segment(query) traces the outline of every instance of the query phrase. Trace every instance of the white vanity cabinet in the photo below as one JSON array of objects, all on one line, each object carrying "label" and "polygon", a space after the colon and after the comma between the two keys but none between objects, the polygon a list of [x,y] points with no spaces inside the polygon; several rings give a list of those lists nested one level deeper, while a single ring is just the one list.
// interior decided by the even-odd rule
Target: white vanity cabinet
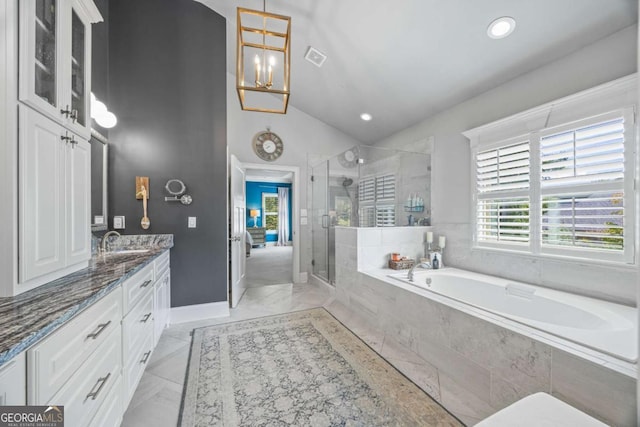
[{"label": "white vanity cabinet", "polygon": [[154,287],[155,275],[154,262],[145,267],[123,283],[123,298],[124,316],[122,321],[123,341],[123,392],[124,400],[128,404],[143,374],[154,347]]},{"label": "white vanity cabinet", "polygon": [[26,104],[86,139],[90,139],[90,132],[91,50],[91,23],[103,20],[98,10],[92,0],[20,0],[19,19],[19,59],[19,99]]},{"label": "white vanity cabinet", "polygon": [[88,425],[103,405],[113,406],[114,402],[107,400],[113,397],[112,389],[116,388],[117,393],[121,393],[122,357],[122,331],[121,327],[122,309],[122,290],[119,287],[88,308],[62,327],[32,347],[27,352],[27,403],[31,405],[65,405],[65,421],[70,425]]},{"label": "white vanity cabinet", "polygon": [[0,406],[21,406],[26,404],[26,360],[25,353],[21,353],[0,368]]},{"label": "white vanity cabinet", "polygon": [[[20,284],[51,273],[60,272],[59,277],[67,273],[66,268],[85,268],[91,256],[90,213],[91,191],[90,187],[91,173],[90,143],[26,106],[19,106],[19,201],[20,222],[19,243],[20,252],[19,279]],[[46,276],[43,281],[55,280],[56,276]]]},{"label": "white vanity cabinet", "polygon": [[170,317],[171,286],[170,263],[170,253],[167,251],[155,261],[156,278],[154,290],[154,310],[155,314],[154,327],[154,344],[156,346],[164,329],[169,325]]}]

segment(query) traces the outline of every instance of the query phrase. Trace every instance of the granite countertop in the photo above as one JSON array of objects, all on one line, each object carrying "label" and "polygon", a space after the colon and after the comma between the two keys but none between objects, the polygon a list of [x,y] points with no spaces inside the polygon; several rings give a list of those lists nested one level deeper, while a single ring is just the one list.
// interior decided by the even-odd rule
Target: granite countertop
[{"label": "granite countertop", "polygon": [[[125,280],[150,263],[159,255],[174,246],[172,237],[159,245],[147,246],[148,252],[140,253],[93,255],[89,267],[13,297],[0,298],[0,360],[0,367],[71,319],[83,310],[109,293]],[[115,246],[122,248],[121,244]]]}]

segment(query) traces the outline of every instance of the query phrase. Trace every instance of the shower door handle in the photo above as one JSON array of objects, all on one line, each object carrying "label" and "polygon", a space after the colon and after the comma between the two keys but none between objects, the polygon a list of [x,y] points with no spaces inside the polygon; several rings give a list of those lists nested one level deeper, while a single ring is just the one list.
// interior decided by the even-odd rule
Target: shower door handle
[{"label": "shower door handle", "polygon": [[[329,228],[329,215],[325,215],[327,214],[323,215],[322,216],[322,228],[327,229]],[[325,221],[326,219],[326,223]]]}]

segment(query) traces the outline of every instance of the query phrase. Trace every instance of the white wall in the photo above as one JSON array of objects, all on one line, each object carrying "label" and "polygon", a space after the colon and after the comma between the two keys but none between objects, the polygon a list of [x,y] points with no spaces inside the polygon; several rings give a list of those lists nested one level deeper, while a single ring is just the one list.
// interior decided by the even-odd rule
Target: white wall
[{"label": "white wall", "polygon": [[559,60],[545,65],[428,119],[375,144],[388,147],[401,148],[432,135],[435,139],[432,172],[432,223],[437,232],[449,236],[444,262],[448,265],[569,291],[631,304],[636,302],[636,284],[639,276],[637,268],[615,268],[537,259],[531,257],[471,251],[471,231],[470,150],[468,141],[461,132],[635,72],[637,68],[637,26],[631,26]]},{"label": "white wall", "polygon": [[[300,226],[300,272],[311,271],[311,183],[308,174],[309,164],[313,165],[360,143],[360,142],[297,109],[290,104],[286,115],[251,112],[241,110],[235,86],[235,76],[227,73],[227,132],[229,153],[235,155],[241,162],[290,166],[298,166],[300,170],[299,207],[308,209],[309,224]],[[264,131],[268,127],[281,138],[284,144],[284,150],[282,156],[274,162],[267,162],[258,158],[252,150],[252,138],[260,131]],[[336,106],[327,106],[328,109]]]}]

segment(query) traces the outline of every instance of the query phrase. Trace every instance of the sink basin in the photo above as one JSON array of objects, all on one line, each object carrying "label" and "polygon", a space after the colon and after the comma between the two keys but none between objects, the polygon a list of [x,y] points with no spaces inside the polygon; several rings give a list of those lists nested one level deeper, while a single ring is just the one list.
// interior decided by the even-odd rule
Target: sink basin
[{"label": "sink basin", "polygon": [[120,250],[110,251],[106,252],[107,255],[112,254],[120,255],[127,254],[139,254],[146,253],[150,251],[150,249],[128,249],[124,250]]}]

